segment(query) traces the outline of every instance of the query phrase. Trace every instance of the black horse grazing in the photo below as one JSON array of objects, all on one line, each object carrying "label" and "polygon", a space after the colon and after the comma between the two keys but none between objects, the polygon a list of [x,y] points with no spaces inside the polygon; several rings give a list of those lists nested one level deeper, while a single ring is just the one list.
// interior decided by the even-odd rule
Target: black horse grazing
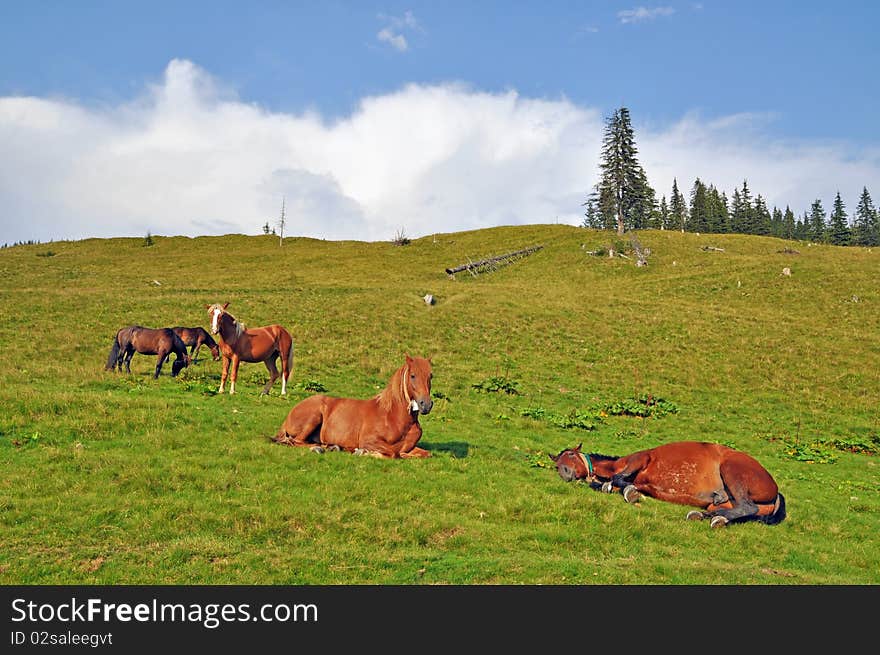
[{"label": "black horse grazing", "polygon": [[190,354],[191,361],[195,362],[199,351],[202,345],[206,345],[210,349],[214,361],[218,361],[221,357],[219,346],[207,331],[203,327],[175,327],[171,329],[178,335],[186,346],[191,347]]},{"label": "black horse grazing", "polygon": [[186,347],[180,337],[170,328],[160,328],[156,329],[139,326],[130,326],[118,330],[114,338],[106,366],[106,370],[122,370],[123,363],[127,372],[131,373],[130,362],[135,352],[143,354],[158,356],[153,378],[158,378],[163,364],[172,352],[177,356],[172,365],[172,377],[176,376],[182,369],[189,365],[190,359]]}]

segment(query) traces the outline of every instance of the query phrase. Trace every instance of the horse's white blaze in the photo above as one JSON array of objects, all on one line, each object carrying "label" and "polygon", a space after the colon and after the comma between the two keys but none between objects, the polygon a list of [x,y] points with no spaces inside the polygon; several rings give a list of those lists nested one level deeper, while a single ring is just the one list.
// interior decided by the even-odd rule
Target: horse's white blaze
[{"label": "horse's white blaze", "polygon": [[212,313],[212,333],[217,334],[219,329],[218,323],[220,314],[220,309],[215,309]]}]

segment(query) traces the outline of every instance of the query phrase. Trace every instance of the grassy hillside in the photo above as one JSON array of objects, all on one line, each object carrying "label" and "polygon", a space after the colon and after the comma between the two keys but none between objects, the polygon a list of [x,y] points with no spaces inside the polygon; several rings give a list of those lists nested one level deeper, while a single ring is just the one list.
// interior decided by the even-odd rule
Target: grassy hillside
[{"label": "grassy hillside", "polygon": [[[614,235],[561,225],[536,225],[444,234],[414,240],[411,244],[340,242],[261,236],[178,238],[87,240],[0,249],[0,583],[363,584],[507,583],[618,584],[877,584],[880,580],[878,455],[880,451],[880,250],[794,244],[771,238],[643,232],[638,237],[651,252],[648,267],[586,253],[609,244]],[[717,530],[684,519],[687,508],[645,498],[638,507],[559,479],[545,455],[582,442],[587,451],[618,455],[679,439],[717,441],[748,451],[774,475],[788,501],[788,519],[776,527],[750,523]],[[435,408],[421,420],[431,459],[388,461],[278,446],[268,440],[309,385],[321,384],[332,394],[368,398],[384,386],[406,353],[433,357]],[[229,302],[229,310],[249,326],[281,322],[296,341],[290,396],[258,396],[266,371],[262,364],[242,364],[236,396],[216,395],[220,369],[203,348],[202,360],[172,380],[169,366],[153,381],[154,358],[135,354],[131,376],[103,371],[114,333],[122,325],[207,325],[206,303]],[[544,249],[496,272],[448,278],[444,268],[538,244]],[[675,412],[643,418],[606,411],[634,406],[644,393],[668,401]],[[591,431],[570,424],[603,408]],[[494,384],[520,393],[479,391]],[[432,307],[422,301],[426,292],[438,298]]]}]

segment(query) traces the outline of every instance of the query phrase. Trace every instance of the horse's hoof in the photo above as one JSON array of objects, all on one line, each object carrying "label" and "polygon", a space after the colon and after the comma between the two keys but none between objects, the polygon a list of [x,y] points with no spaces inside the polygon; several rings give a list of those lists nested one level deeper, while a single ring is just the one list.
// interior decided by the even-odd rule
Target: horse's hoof
[{"label": "horse's hoof", "polygon": [[712,518],[710,524],[710,528],[720,528],[726,526],[729,522],[729,520],[723,516],[717,515]]},{"label": "horse's hoof", "polygon": [[335,444],[332,444],[325,447],[328,452],[337,452],[341,451],[341,447]]},{"label": "horse's hoof", "polygon": [[703,519],[704,517],[702,512],[694,510],[690,510],[686,516],[686,520],[693,521],[698,521]]},{"label": "horse's hoof", "polygon": [[610,481],[606,481],[606,482],[602,484],[601,489],[602,492],[607,493],[613,493],[614,489],[612,484]]},{"label": "horse's hoof", "polygon": [[366,450],[361,448],[357,448],[351,453],[354,455],[362,456],[367,454]]},{"label": "horse's hoof", "polygon": [[322,454],[326,451],[325,450],[322,446],[316,445],[310,448],[311,451],[315,453]]},{"label": "horse's hoof", "polygon": [[623,489],[623,494],[624,500],[628,503],[636,503],[641,499],[642,495],[638,491],[634,485],[629,485]]}]

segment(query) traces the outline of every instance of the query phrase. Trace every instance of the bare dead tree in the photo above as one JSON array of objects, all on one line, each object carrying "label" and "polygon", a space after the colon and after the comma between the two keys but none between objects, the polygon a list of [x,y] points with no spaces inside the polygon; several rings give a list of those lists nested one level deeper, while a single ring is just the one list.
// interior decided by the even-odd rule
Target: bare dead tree
[{"label": "bare dead tree", "polygon": [[281,211],[278,223],[279,231],[279,246],[283,245],[284,231],[285,226],[286,222],[285,205],[285,199],[283,196]]}]

